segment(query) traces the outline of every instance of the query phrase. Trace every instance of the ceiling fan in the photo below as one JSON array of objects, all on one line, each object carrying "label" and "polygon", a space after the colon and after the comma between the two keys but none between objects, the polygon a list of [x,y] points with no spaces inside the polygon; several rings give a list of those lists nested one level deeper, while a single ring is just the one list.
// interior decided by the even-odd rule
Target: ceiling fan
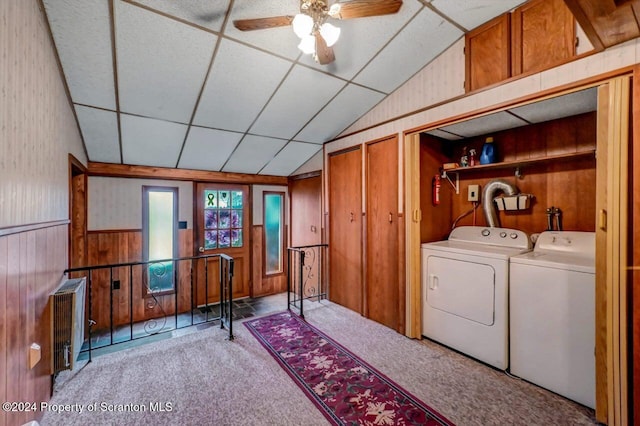
[{"label": "ceiling fan", "polygon": [[302,39],[298,46],[304,53],[311,54],[318,63],[325,65],[334,61],[335,57],[332,47],[339,37],[340,29],[328,22],[329,18],[341,20],[390,14],[397,13],[402,4],[402,0],[355,0],[333,3],[330,7],[326,0],[300,0],[300,13],[294,16],[290,15],[251,19],[234,20],[233,23],[236,28],[242,31],[250,31],[292,25],[295,33]]}]

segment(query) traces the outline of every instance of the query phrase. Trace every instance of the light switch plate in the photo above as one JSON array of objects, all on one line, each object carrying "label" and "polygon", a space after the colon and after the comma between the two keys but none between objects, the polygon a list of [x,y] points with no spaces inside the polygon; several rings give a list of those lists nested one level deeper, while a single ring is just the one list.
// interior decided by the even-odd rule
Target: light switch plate
[{"label": "light switch plate", "polygon": [[475,202],[479,201],[479,185],[475,184],[470,184],[468,187],[468,201],[471,202]]}]

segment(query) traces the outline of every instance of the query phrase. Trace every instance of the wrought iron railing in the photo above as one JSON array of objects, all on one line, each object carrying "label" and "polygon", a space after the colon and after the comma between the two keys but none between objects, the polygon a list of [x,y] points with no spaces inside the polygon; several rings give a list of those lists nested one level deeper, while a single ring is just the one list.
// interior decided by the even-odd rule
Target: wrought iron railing
[{"label": "wrought iron railing", "polygon": [[287,305],[288,309],[294,307],[298,309],[301,317],[304,318],[304,300],[320,300],[326,298],[327,294],[326,271],[326,257],[327,244],[318,244],[316,245],[300,246],[288,248],[287,291]]},{"label": "wrought iron railing", "polygon": [[[199,324],[220,321],[220,327],[229,329],[228,340],[234,340],[232,324],[233,312],[232,296],[233,292],[234,258],[223,254],[215,254],[149,261],[79,267],[67,269],[65,273],[74,278],[85,276],[87,281],[86,316],[88,334],[81,353],[87,353],[90,362],[92,350],[131,341]],[[215,292],[218,286],[209,283],[210,277],[215,281],[215,275],[209,273],[212,265],[219,269],[219,301],[213,301],[209,290],[214,291],[213,298],[217,298]],[[172,284],[171,288],[166,287],[167,281]]]}]

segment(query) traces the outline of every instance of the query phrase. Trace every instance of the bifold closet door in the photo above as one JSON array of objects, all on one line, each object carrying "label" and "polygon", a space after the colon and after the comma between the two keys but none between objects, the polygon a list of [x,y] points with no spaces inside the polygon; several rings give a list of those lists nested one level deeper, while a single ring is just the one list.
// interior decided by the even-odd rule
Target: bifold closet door
[{"label": "bifold closet door", "polygon": [[329,230],[329,300],[362,314],[363,299],[362,280],[362,152],[361,147],[331,154],[328,162]]},{"label": "bifold closet door", "polygon": [[369,318],[398,331],[401,322],[400,311],[399,247],[399,232],[404,232],[399,227],[398,204],[398,141],[396,136],[385,140],[370,143],[366,145],[366,244],[365,251],[366,255],[365,294],[366,304],[365,315]]}]

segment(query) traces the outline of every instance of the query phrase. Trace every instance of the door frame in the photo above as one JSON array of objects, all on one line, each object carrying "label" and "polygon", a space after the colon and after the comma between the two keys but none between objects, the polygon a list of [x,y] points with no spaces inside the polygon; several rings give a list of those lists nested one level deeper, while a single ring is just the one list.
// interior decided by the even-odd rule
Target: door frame
[{"label": "door frame", "polygon": [[[629,407],[632,395],[629,391],[629,367],[627,346],[630,336],[626,327],[631,315],[627,312],[628,294],[626,279],[627,260],[625,256],[613,258],[613,253],[622,253],[627,243],[626,215],[628,210],[610,201],[606,207],[606,214],[610,222],[615,219],[619,225],[609,233],[606,245],[596,244],[607,263],[606,280],[596,278],[596,325],[604,320],[605,327],[596,330],[596,362],[596,420],[611,425],[624,425],[628,420]],[[407,305],[407,329],[405,334],[409,337],[421,338],[420,253],[420,222],[422,218],[420,199],[420,163],[419,159],[420,133],[472,118],[584,89],[606,85],[616,80],[629,80],[634,70],[637,84],[640,79],[640,65],[557,88],[533,94],[497,105],[435,122],[421,127],[410,129],[404,132],[404,173],[406,209],[411,212],[411,221],[406,225]],[[608,173],[606,182],[597,183],[598,189],[620,187],[621,182],[627,182],[626,153],[622,154],[624,149],[620,144],[630,143],[618,134],[615,151],[618,157],[614,172]],[[624,121],[625,114],[620,111],[626,106],[619,96],[625,89],[617,87],[616,121],[620,132],[622,125],[628,131],[629,123]],[[626,190],[618,194],[618,202],[625,202]],[[636,89],[635,105],[640,104],[640,89]],[[609,132],[615,132],[616,126],[609,126]],[[612,144],[607,134],[605,141],[607,145]],[[634,355],[638,357],[639,347]]]},{"label": "door frame", "polygon": [[[88,261],[87,250],[88,208],[88,175],[86,166],[71,154],[68,154],[69,182],[69,219],[68,244],[68,267],[73,267],[86,266]],[[75,229],[75,225],[79,221],[83,223],[81,229]],[[79,180],[80,187],[75,186],[74,180]]]}]

